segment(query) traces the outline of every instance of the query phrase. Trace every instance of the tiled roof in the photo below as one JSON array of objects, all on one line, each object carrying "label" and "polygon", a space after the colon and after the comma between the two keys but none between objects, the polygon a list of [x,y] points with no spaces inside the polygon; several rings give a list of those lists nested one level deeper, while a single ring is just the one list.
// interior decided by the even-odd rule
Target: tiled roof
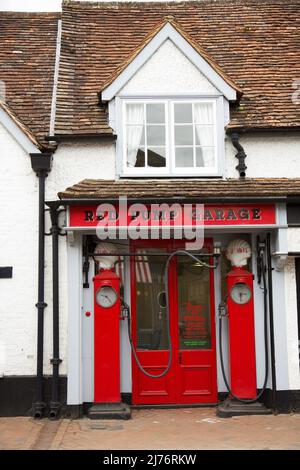
[{"label": "tiled roof", "polygon": [[[292,97],[300,75],[299,33],[300,29],[300,0],[197,0],[189,2],[152,2],[96,3],[64,1],[62,15],[62,37],[55,133],[65,135],[111,135],[112,131],[107,123],[107,112],[99,107],[98,94],[103,86],[146,40],[166,17],[174,17],[177,25],[198,48],[212,60],[224,75],[243,91],[240,105],[232,109],[230,126],[252,128],[287,128],[300,126],[300,106]],[[49,134],[58,20],[61,14],[51,13],[22,13],[0,12],[0,78],[6,85],[6,102],[13,111],[40,143],[46,143],[45,137]]]},{"label": "tiled roof", "polygon": [[49,133],[51,102],[52,98],[58,19],[60,15],[53,13],[28,13],[0,12],[0,80],[5,84],[5,101],[26,127],[40,142],[46,145],[44,138]]},{"label": "tiled roof", "polygon": [[19,118],[12,110],[7,104],[0,99],[0,108],[7,113],[7,114],[13,121],[22,131],[34,145],[40,149],[44,148],[43,147],[37,140],[30,130],[28,128]]},{"label": "tiled roof", "polygon": [[183,30],[178,23],[174,20],[172,16],[166,16],[164,20],[159,23],[144,40],[129,56],[113,73],[106,82],[102,85],[101,90],[102,91],[110,85],[121,73],[138,55],[144,48],[158,33],[167,23],[171,24],[181,36],[185,38],[186,40],[209,64],[227,83],[230,86],[237,91],[238,94],[241,95],[242,91],[231,79],[218,65],[210,55]]},{"label": "tiled roof", "polygon": [[299,32],[300,28],[300,0],[199,0],[188,2],[149,3],[141,2],[108,3],[64,2],[63,9],[62,50],[58,93],[56,134],[71,134],[110,133],[105,112],[98,107],[98,93],[104,85],[133,54],[166,16],[173,16],[182,30],[211,57],[244,93],[239,106],[232,110],[232,118],[230,126],[266,128],[279,127],[300,127],[300,107],[292,99],[292,95],[295,91],[293,84],[300,76]]},{"label": "tiled roof", "polygon": [[243,180],[232,179],[222,180],[120,180],[98,180],[86,179],[58,194],[59,198],[64,199],[104,199],[117,198],[120,196],[126,196],[130,198],[139,199],[188,197],[193,198],[212,198],[217,197],[221,198],[232,197],[236,197],[240,198],[247,197],[259,197],[300,196],[300,178],[295,179],[279,178],[247,178]]}]

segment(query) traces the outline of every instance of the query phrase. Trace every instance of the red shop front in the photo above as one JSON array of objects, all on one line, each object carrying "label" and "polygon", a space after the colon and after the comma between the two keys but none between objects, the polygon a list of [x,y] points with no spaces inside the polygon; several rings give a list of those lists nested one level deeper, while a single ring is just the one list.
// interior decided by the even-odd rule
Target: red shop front
[{"label": "red shop front", "polygon": [[[147,204],[143,207],[135,205],[121,207],[114,204],[97,206],[92,204],[70,206],[68,214],[68,230],[81,230],[91,239],[98,251],[95,257],[95,274],[106,272],[114,274],[105,277],[105,287],[109,286],[109,278],[121,283],[110,299],[110,293],[103,294],[103,304],[96,304],[100,284],[95,282],[94,325],[94,356],[95,392],[96,397],[100,389],[101,402],[121,401],[121,389],[120,380],[115,381],[109,378],[119,376],[123,361],[120,352],[120,322],[130,315],[129,336],[132,347],[131,356],[132,403],[136,405],[159,405],[216,404],[218,400],[218,386],[216,334],[217,305],[215,299],[220,297],[216,292],[216,269],[220,265],[221,255],[216,248],[216,239],[222,239],[224,228],[229,234],[232,227],[231,238],[247,238],[251,232],[268,230],[276,227],[276,208],[274,204],[226,204],[198,206],[191,203],[188,216],[178,222],[175,205],[169,212],[160,206]],[[238,323],[238,329],[228,340],[234,345],[234,335],[239,338],[242,328],[248,328],[253,341],[246,341],[248,351],[245,356],[252,370],[250,375],[255,376],[255,359],[254,310],[251,265],[236,273],[224,283],[231,290],[234,283],[245,286],[248,281],[251,298],[245,306],[226,303],[237,312],[243,312],[244,318],[249,314],[249,324]],[[176,229],[195,226],[198,220],[204,231],[203,244],[194,251],[190,250],[199,260],[193,259],[184,252],[187,240],[174,235]],[[108,244],[115,247],[111,254],[115,261],[111,266],[101,267],[101,257],[110,254],[106,251]],[[99,226],[108,228],[109,240],[97,240],[96,232]],[[122,286],[125,275],[129,276],[130,294],[124,307],[124,290]],[[240,393],[245,392],[250,399],[257,388],[254,376],[249,393],[246,385],[238,389]],[[147,238],[145,234],[152,221],[159,234],[155,239]],[[124,231],[132,226],[135,234],[141,229],[144,234],[141,240],[129,230],[125,238]],[[235,357],[241,354],[239,343],[232,350]],[[123,247],[119,250],[118,238],[121,231],[123,235]],[[110,310],[118,320],[114,322],[107,321]],[[127,257],[129,269],[126,273],[122,265]],[[106,394],[105,388],[110,380],[114,383],[112,392],[108,386]],[[247,363],[241,378],[247,381]],[[170,230],[167,238],[162,229]]]}]

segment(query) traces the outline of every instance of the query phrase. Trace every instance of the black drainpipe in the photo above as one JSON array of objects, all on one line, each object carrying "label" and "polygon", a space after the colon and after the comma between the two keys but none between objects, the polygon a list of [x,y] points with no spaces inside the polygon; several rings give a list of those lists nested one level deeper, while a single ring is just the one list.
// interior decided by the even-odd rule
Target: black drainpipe
[{"label": "black drainpipe", "polygon": [[47,305],[44,300],[44,283],[45,245],[45,180],[49,172],[51,171],[52,157],[52,153],[31,153],[30,155],[32,168],[39,179],[39,219],[38,254],[38,301],[36,305],[38,314],[37,323],[37,363],[36,386],[36,393],[35,400],[32,404],[32,416],[35,418],[42,418],[46,405],[44,401],[43,380],[43,354],[44,332],[44,310]]},{"label": "black drainpipe", "polygon": [[52,239],[52,271],[53,293],[53,357],[50,361],[53,367],[52,382],[52,392],[49,416],[52,420],[58,418],[62,404],[59,400],[59,366],[62,361],[59,357],[59,241],[60,229],[58,223],[58,217],[60,212],[57,204],[50,204],[50,212],[52,225],[51,229]]},{"label": "black drainpipe", "polygon": [[273,267],[272,269],[271,248],[271,243],[270,232],[267,235],[267,264],[268,284],[269,306],[270,337],[271,362],[272,387],[272,407],[275,414],[277,413],[277,405],[276,392],[277,388],[276,379],[276,363],[275,350],[274,327],[274,322],[273,299],[273,292],[272,273]]},{"label": "black drainpipe", "polygon": [[239,177],[243,180],[246,176],[246,171],[247,167],[245,163],[245,160],[247,156],[242,146],[239,141],[240,135],[236,132],[231,133],[231,138],[233,146],[238,150],[237,154],[235,156],[238,160],[238,164],[235,168],[239,173]]}]

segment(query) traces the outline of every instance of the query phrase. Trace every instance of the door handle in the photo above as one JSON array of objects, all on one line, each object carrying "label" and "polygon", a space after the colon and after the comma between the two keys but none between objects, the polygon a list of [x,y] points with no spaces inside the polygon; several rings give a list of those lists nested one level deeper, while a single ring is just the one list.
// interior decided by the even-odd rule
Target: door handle
[{"label": "door handle", "polygon": [[179,363],[181,366],[182,362],[182,354],[183,353],[179,352]]}]

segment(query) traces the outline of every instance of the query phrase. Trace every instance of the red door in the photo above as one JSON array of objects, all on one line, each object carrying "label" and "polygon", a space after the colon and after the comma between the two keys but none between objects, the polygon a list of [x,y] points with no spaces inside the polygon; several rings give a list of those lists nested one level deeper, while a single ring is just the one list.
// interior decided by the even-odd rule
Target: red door
[{"label": "red door", "polygon": [[[150,378],[139,369],[134,358],[132,359],[133,381],[132,399],[134,404],[176,404],[217,403],[216,357],[215,338],[213,270],[199,266],[187,256],[179,256],[171,261],[169,272],[170,318],[170,330],[173,349],[171,368],[168,373],[160,378]],[[165,303],[164,270],[167,258],[166,251],[174,251],[176,247],[168,241],[152,241],[135,242],[136,257],[131,260],[132,331],[133,341],[140,363],[147,372],[153,375],[158,375],[167,367],[169,356],[167,334],[167,323]],[[211,249],[211,241],[207,240],[203,250],[207,252]]]}]

